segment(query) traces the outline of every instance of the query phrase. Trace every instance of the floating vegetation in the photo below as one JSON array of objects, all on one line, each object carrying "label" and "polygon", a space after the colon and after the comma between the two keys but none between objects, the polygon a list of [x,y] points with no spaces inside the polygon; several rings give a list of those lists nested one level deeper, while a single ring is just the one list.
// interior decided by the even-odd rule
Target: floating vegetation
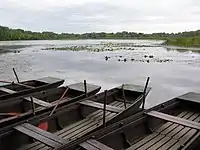
[{"label": "floating vegetation", "polygon": [[43,49],[41,50],[56,50],[54,51],[58,50],[62,51],[60,50],[67,51],[86,51],[99,52],[108,51],[112,51],[116,50],[116,49],[105,47],[101,47],[103,48],[99,47],[84,46],[69,46],[65,47],[51,47]]},{"label": "floating vegetation", "polygon": [[64,47],[49,47],[42,50],[58,50],[75,51],[89,51],[96,52],[111,51],[124,50],[128,50],[132,51],[136,50],[136,47],[157,47],[160,45],[154,45],[156,44],[152,45],[148,44],[149,45],[144,45],[132,43],[117,43],[107,42],[109,43],[92,44],[80,45],[76,46],[78,45],[68,45]]},{"label": "floating vegetation", "polygon": [[152,58],[150,59],[143,59],[137,58],[139,59],[134,58],[130,58],[124,57],[120,55],[118,57],[118,55],[116,56],[105,56],[105,60],[108,61],[110,60],[114,61],[123,62],[142,62],[146,63],[144,62],[148,63],[155,62],[161,63],[170,62],[174,61],[171,59],[164,59],[154,58],[154,56],[152,55],[147,56],[147,58]]},{"label": "floating vegetation", "polygon": [[152,55],[146,56],[148,55],[144,55],[144,58],[150,57],[148,58],[154,58],[154,56]]}]

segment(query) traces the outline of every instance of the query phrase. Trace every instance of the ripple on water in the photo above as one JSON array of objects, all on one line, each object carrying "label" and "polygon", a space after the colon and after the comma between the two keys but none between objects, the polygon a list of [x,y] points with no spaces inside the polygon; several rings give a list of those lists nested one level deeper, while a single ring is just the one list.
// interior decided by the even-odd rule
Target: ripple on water
[{"label": "ripple on water", "polygon": [[[15,68],[21,80],[36,78],[44,76],[53,76],[66,79],[65,85],[66,84],[83,81],[85,78],[89,83],[100,84],[104,89],[113,87],[123,83],[131,83],[144,85],[147,77],[150,76],[150,85],[153,89],[148,98],[147,103],[147,107],[157,104],[175,96],[182,94],[189,91],[195,91],[200,92],[199,84],[200,80],[199,76],[200,72],[200,54],[198,53],[190,52],[170,51],[163,47],[158,46],[154,47],[148,46],[149,44],[154,45],[155,41],[121,40],[80,40],[76,41],[34,41],[20,42],[21,45],[31,45],[33,46],[19,49],[21,53],[8,53],[0,55],[0,79],[6,79],[10,81],[15,80],[12,70],[12,68]],[[101,47],[105,47],[106,43],[114,43],[117,50],[115,51],[100,51],[102,52],[86,51],[82,50],[77,52],[75,51],[42,51],[42,49],[54,46],[58,47],[87,45],[90,49],[92,46]],[[146,44],[147,46],[143,47],[135,46],[134,43],[143,45]],[[107,56],[109,60],[105,61],[105,56]],[[103,46],[101,44],[103,42]]]}]

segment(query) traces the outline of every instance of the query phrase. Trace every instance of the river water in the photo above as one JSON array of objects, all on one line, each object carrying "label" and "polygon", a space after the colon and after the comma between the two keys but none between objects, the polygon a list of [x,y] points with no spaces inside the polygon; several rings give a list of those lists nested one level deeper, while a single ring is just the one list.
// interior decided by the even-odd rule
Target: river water
[{"label": "river water", "polygon": [[[179,51],[175,49],[168,49],[161,46],[156,46],[162,41],[136,40],[78,40],[66,41],[18,41],[0,42],[0,49],[7,49],[2,53],[0,55],[0,80],[6,80],[11,81],[15,80],[12,70],[12,68],[15,68],[21,80],[35,79],[46,76],[52,76],[65,79],[66,80],[65,84],[69,84],[82,81],[86,79],[88,83],[98,84],[102,86],[102,90],[108,89],[124,83],[131,83],[144,85],[147,77],[150,76],[150,86],[153,88],[147,98],[146,107],[147,108],[158,104],[169,99],[191,91],[200,92],[200,53],[189,51]],[[114,51],[100,51],[100,52],[84,50],[78,51],[66,51],[42,50],[51,47],[63,47],[88,45],[98,47],[106,46],[105,44],[117,47]],[[110,59],[105,60],[106,55]],[[123,62],[125,58],[127,61]]]}]

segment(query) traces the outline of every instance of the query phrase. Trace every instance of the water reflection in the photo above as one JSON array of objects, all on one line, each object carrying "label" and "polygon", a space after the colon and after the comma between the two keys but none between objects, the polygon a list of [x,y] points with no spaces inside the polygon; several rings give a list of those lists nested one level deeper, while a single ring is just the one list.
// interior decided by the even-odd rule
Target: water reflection
[{"label": "water reflection", "polygon": [[[200,92],[199,84],[200,86],[200,54],[191,52],[168,51],[167,49],[161,46],[157,47],[131,47],[135,50],[120,49],[115,51],[105,51],[97,52],[80,50],[82,51],[47,51],[41,50],[52,46],[63,47],[73,45],[93,45],[108,42],[121,43],[128,42],[126,43],[149,44],[154,44],[155,41],[112,40],[79,40],[77,41],[21,41],[12,43],[6,42],[0,42],[0,45],[13,45],[11,44],[20,45],[25,45],[26,47],[19,48],[20,53],[5,53],[0,55],[0,79],[11,81],[15,80],[12,70],[13,66],[15,68],[19,75],[20,80],[24,80],[46,76],[53,76],[66,79],[65,85],[66,84],[82,81],[85,79],[94,84],[98,84],[102,86],[102,90],[104,89],[111,88],[120,84],[125,83],[144,84],[148,76],[151,76],[150,85],[153,89],[148,98],[146,108],[155,105],[175,96],[182,94],[189,91],[195,91]],[[106,55],[108,58],[107,62],[105,59]],[[173,60],[164,62],[163,60]]]}]

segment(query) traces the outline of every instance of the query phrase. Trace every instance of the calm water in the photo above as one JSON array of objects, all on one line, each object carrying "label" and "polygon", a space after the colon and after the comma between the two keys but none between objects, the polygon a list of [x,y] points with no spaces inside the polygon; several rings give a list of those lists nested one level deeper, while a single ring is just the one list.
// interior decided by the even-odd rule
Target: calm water
[{"label": "calm water", "polygon": [[[75,41],[24,41],[0,42],[0,46],[4,45],[5,49],[12,51],[10,52],[0,54],[0,80],[7,80],[11,81],[15,80],[12,70],[13,66],[18,73],[20,79],[24,80],[46,76],[53,76],[67,80],[64,84],[68,84],[81,81],[85,79],[90,83],[101,85],[103,90],[114,87],[124,83],[140,84],[144,85],[147,77],[150,76],[150,85],[153,89],[147,98],[146,108],[150,107],[174,97],[187,92],[192,91],[200,92],[200,53],[188,51],[182,52],[175,50],[170,50],[163,47],[152,47],[151,45],[159,44],[161,41],[123,40],[79,40]],[[74,51],[45,51],[41,49],[52,47],[64,47],[72,45],[90,45],[101,46],[102,43],[133,43],[139,45],[148,45],[151,47],[138,47],[131,46],[127,47],[122,46],[120,50],[112,51],[95,52],[81,51],[76,52]],[[105,56],[111,57],[108,61],[105,60]],[[13,47],[18,47],[17,52]],[[148,58],[151,54],[154,58]],[[128,60],[125,62],[120,60],[126,59]],[[146,54],[147,58],[144,57]]]}]

